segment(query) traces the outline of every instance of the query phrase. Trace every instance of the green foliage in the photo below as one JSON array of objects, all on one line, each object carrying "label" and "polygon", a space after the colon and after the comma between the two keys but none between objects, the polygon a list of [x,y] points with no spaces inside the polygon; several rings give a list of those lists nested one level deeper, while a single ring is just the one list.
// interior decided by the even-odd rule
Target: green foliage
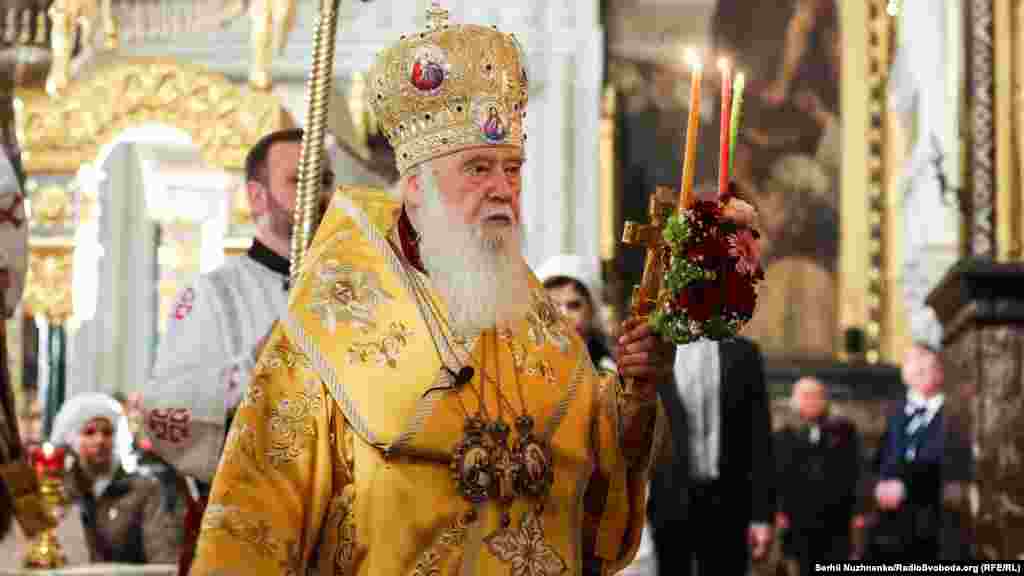
[{"label": "green foliage", "polygon": [[698,338],[690,331],[689,327],[690,321],[685,312],[667,312],[663,310],[659,310],[651,317],[651,324],[652,328],[663,340],[678,345],[686,344],[697,340]]},{"label": "green foliage", "polygon": [[669,218],[663,231],[663,238],[672,248],[674,254],[682,250],[691,237],[691,230],[689,224],[686,219],[677,214]]},{"label": "green foliage", "polygon": [[[690,219],[697,217],[698,213],[688,211],[671,216],[666,223],[663,236],[670,249],[671,255],[669,265],[664,274],[663,285],[668,294],[659,304],[658,308],[651,316],[649,322],[651,327],[663,340],[679,345],[687,344],[703,338],[719,341],[733,338],[750,318],[740,318],[735,313],[721,309],[717,310],[706,321],[696,322],[689,317],[687,309],[682,306],[680,296],[695,283],[703,282],[718,283],[719,271],[706,269],[699,263],[687,258],[692,249],[707,241],[706,230],[695,226]],[[739,229],[735,222],[720,220],[710,225],[715,226],[720,234],[727,235]]]},{"label": "green foliage", "polygon": [[693,282],[704,279],[704,270],[681,255],[673,255],[671,261],[669,269],[666,271],[664,280],[666,288],[674,295],[678,294]]}]

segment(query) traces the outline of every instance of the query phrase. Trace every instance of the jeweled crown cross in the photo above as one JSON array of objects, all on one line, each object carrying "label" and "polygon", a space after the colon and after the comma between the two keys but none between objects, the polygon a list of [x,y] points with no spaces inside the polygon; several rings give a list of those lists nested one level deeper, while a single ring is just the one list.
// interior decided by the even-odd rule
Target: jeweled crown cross
[{"label": "jeweled crown cross", "polygon": [[440,30],[448,23],[449,15],[449,11],[443,8],[440,2],[435,0],[427,11],[427,30]]}]

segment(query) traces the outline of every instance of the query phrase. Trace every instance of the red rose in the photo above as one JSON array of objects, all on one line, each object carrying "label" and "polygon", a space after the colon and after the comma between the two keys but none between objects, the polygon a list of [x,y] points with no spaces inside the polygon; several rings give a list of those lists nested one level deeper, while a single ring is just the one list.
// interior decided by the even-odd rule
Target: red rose
[{"label": "red rose", "polygon": [[727,257],[729,247],[723,239],[716,235],[707,235],[699,242],[689,247],[686,252],[686,256],[689,260],[702,263],[705,268],[714,270],[718,268],[718,260]]},{"label": "red rose", "polygon": [[753,314],[756,306],[756,292],[753,285],[749,280],[749,278],[739,273],[735,269],[730,269],[725,272],[723,280],[726,300],[733,309],[741,314],[749,316]]},{"label": "red rose", "polygon": [[721,214],[721,207],[717,200],[715,201],[698,201],[694,203],[693,208],[698,220],[702,220],[716,222]]},{"label": "red rose", "polygon": [[713,315],[717,314],[722,303],[722,292],[718,283],[705,282],[701,282],[691,286],[686,290],[687,314],[692,320],[699,322],[704,322],[710,319]]},{"label": "red rose", "polygon": [[675,304],[678,308],[683,309],[688,308],[689,302],[688,293],[689,295],[689,289],[683,289],[678,295]]}]

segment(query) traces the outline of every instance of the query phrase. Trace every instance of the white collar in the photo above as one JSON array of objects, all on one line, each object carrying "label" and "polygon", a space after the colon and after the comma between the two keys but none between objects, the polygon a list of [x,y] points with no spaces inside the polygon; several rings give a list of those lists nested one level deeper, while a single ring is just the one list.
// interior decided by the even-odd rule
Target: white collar
[{"label": "white collar", "polygon": [[928,398],[924,398],[918,391],[910,391],[907,395],[907,401],[905,413],[911,415],[917,407],[924,406],[929,419],[944,405],[944,394],[940,393]]}]

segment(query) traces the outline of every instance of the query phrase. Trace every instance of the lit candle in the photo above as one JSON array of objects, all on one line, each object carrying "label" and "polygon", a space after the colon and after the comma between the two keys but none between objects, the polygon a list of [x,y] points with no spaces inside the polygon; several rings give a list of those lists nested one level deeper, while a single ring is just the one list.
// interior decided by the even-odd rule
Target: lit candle
[{"label": "lit candle", "polygon": [[686,138],[680,201],[680,209],[687,209],[691,204],[695,174],[695,170],[697,135],[699,128],[702,64],[695,50],[687,49],[687,57],[691,70],[691,90],[689,106],[689,113]]},{"label": "lit candle", "polygon": [[736,75],[735,82],[732,91],[732,97],[730,127],[729,142],[729,174],[732,175],[735,157],[735,149],[737,141],[739,128],[742,116],[742,108],[743,94],[745,83],[745,75],[741,72]]},{"label": "lit candle", "polygon": [[719,182],[719,196],[726,194],[728,190],[730,174],[730,139],[731,135],[730,126],[731,117],[732,77],[729,61],[722,57],[717,64],[721,73],[720,145]]},{"label": "lit candle", "polygon": [[37,472],[54,472],[58,471],[63,467],[64,449],[60,447],[55,447],[51,444],[47,442],[36,448],[32,454],[33,465]]}]

